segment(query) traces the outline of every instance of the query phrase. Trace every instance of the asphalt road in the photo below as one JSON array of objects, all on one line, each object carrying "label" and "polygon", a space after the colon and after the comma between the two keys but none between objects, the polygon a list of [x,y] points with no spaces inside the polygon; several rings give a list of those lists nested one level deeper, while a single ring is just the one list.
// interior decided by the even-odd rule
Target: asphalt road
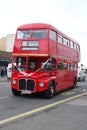
[{"label": "asphalt road", "polygon": [[41,95],[24,95],[16,97],[12,95],[10,86],[10,82],[0,82],[0,130],[87,130],[87,78],[85,82],[79,82],[77,87],[75,89],[71,89],[69,90],[56,95],[54,98],[50,99],[46,99]]}]

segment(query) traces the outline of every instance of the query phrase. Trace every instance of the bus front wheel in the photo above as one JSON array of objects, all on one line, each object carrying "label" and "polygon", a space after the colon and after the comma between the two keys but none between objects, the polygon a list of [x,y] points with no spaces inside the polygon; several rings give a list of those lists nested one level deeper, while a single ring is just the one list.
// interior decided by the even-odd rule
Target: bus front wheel
[{"label": "bus front wheel", "polygon": [[55,88],[53,84],[51,83],[48,88],[44,93],[45,97],[49,99],[53,97],[55,94]]},{"label": "bus front wheel", "polygon": [[17,89],[12,88],[12,91],[13,95],[17,96],[20,95],[21,92],[16,90]]}]

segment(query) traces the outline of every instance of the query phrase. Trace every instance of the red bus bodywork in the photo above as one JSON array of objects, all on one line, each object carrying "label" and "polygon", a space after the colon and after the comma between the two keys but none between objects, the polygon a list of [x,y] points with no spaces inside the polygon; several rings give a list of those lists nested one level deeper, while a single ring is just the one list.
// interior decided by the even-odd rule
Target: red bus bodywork
[{"label": "red bus bodywork", "polygon": [[58,30],[53,26],[48,24],[40,23],[34,23],[32,24],[28,24],[19,26],[17,29],[12,56],[12,81],[11,79],[12,92],[14,95],[18,95],[22,93],[30,93],[28,94],[39,92],[44,92],[45,96],[49,98],[53,97],[55,93],[63,90],[67,88],[76,86],[77,80],[77,73],[78,63],[80,60],[80,47],[78,43],[77,42]]}]

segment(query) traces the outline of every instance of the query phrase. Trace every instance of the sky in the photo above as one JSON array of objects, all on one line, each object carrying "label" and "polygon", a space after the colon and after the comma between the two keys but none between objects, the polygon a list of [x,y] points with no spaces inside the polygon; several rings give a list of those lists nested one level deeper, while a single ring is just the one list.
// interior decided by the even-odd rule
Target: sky
[{"label": "sky", "polygon": [[87,0],[0,0],[0,38],[4,37],[8,34],[15,34],[16,32],[16,28],[20,25],[30,23],[39,22],[51,24],[61,31],[77,41],[80,45],[81,49],[81,64],[84,64],[82,65],[87,66],[87,27]]}]

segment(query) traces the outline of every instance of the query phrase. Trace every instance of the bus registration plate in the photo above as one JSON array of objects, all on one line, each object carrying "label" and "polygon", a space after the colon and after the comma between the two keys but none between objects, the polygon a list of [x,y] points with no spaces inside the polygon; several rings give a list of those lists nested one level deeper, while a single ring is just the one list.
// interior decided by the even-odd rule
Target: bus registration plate
[{"label": "bus registration plate", "polygon": [[31,91],[29,90],[22,90],[21,92],[24,94],[31,94]]}]

